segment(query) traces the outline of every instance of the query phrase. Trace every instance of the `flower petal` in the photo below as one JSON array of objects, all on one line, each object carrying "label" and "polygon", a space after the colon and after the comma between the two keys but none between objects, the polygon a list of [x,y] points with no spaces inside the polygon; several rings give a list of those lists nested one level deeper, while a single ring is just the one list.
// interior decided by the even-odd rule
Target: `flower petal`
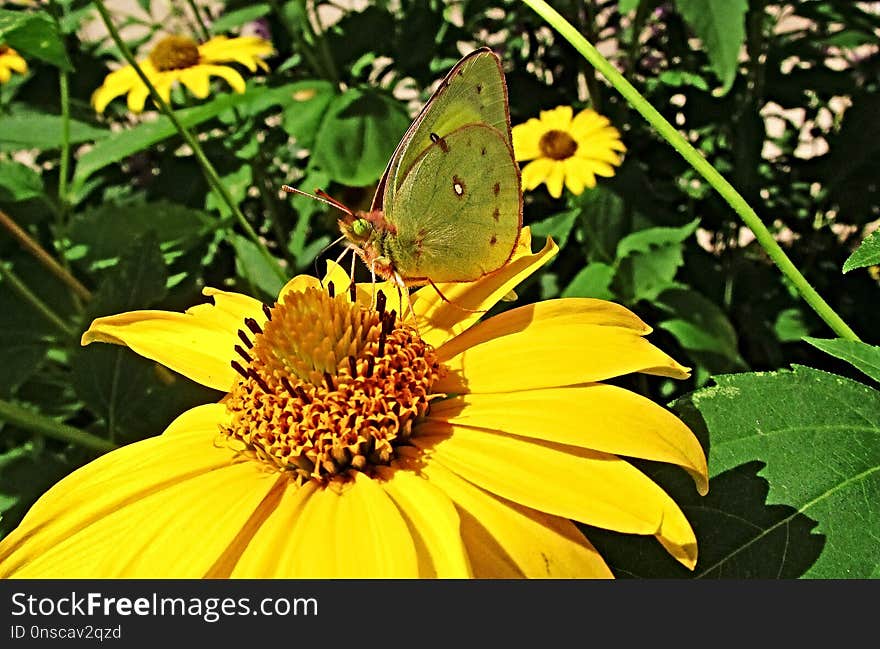
[{"label": "flower petal", "polygon": [[570,128],[571,135],[576,139],[588,137],[590,134],[610,126],[610,120],[606,117],[599,114],[595,111],[591,109],[585,109],[577,114],[572,120]]},{"label": "flower petal", "polygon": [[90,100],[98,113],[103,113],[110,101],[115,98],[129,92],[135,85],[142,84],[133,67],[127,66],[107,75],[102,85],[94,91]]},{"label": "flower petal", "polygon": [[583,191],[586,184],[584,180],[585,176],[582,172],[582,168],[585,163],[574,156],[563,161],[565,173],[565,186],[573,195],[580,195]]},{"label": "flower petal", "polygon": [[555,256],[558,251],[556,244],[548,238],[543,249],[537,253],[531,254],[531,236],[529,228],[523,228],[512,259],[499,270],[474,282],[439,284],[438,288],[448,301],[443,300],[431,286],[422,287],[412,295],[413,309],[417,318],[421,338],[435,347],[439,347],[474,324],[493,306],[516,286]]},{"label": "flower petal", "polygon": [[687,379],[689,370],[641,337],[651,329],[624,307],[601,300],[586,298],[566,298],[546,301],[510,310],[480,323],[438,348],[438,358],[451,370],[434,385],[434,391],[448,393],[503,392],[570,385],[599,381],[633,372],[639,372]]},{"label": "flower petal", "polygon": [[494,496],[473,486],[439,464],[431,462],[424,468],[424,474],[454,500],[461,511],[463,536],[476,578],[505,577],[554,578],[604,578],[613,576],[598,552],[570,521],[543,513]]},{"label": "flower petal", "polygon": [[678,506],[660,487],[631,465],[616,456],[583,449],[533,442],[514,437],[448,425],[443,435],[418,435],[412,442],[437,462],[473,484],[501,497],[529,508],[618,532],[655,535],[675,558],[692,568],[696,560],[696,541],[691,528]]},{"label": "flower petal", "polygon": [[512,139],[515,156],[516,161],[530,160],[541,156],[540,143],[540,139],[548,130],[537,118],[531,118],[527,122],[517,125],[512,128]]},{"label": "flower petal", "polygon": [[254,36],[248,36],[229,39],[223,36],[213,38],[199,46],[200,60],[207,63],[213,63],[233,61],[243,64],[252,72],[256,71],[256,66],[262,62],[259,58],[271,55],[275,51],[270,41]]},{"label": "flower petal", "polygon": [[546,179],[546,184],[548,192],[553,198],[559,198],[562,193],[562,189],[564,181],[565,169],[564,161],[553,160],[551,169]]},{"label": "flower petal", "polygon": [[[291,525],[284,530],[285,542],[274,574],[298,578],[415,578],[419,576],[415,544],[405,521],[391,499],[376,481],[358,472],[351,481],[332,483],[328,486],[317,488],[287,520]],[[260,539],[259,532],[253,542]]]},{"label": "flower petal", "polygon": [[656,461],[673,463],[683,467],[693,476],[700,494],[704,495],[709,488],[705,454],[697,439],[687,426],[673,414],[645,397],[615,386],[598,384],[583,386],[524,391],[515,394],[469,394],[433,403],[426,421],[419,425],[419,430],[429,434],[447,422],[453,425],[495,431],[614,454]]},{"label": "flower petal", "polygon": [[[207,76],[218,76],[226,80],[230,87],[237,93],[243,93],[246,89],[246,84],[244,79],[238,71],[228,66],[201,64],[191,69],[205,75],[205,82],[207,85]],[[204,95],[196,95],[204,98],[207,93]]]},{"label": "flower petal", "polygon": [[[226,408],[219,404],[210,404],[185,413],[168,428],[178,427],[174,434],[157,436],[108,453],[66,477],[38,500],[18,527],[0,545],[0,574],[18,577],[70,578],[141,577],[202,577],[228,545],[276,480],[250,461],[237,460],[231,450],[214,444]],[[200,553],[181,552],[180,538],[200,537]]]},{"label": "flower petal", "polygon": [[418,544],[420,563],[420,577],[467,578],[472,576],[466,551],[461,537],[459,517],[454,506],[447,495],[430,482],[412,471],[401,469],[379,469],[383,487],[395,502],[409,524],[411,534]]},{"label": "flower petal", "polygon": [[203,99],[208,96],[210,91],[209,78],[209,73],[206,66],[202,65],[198,65],[180,70],[179,75],[179,80],[196,98]]},{"label": "flower petal", "polygon": [[131,312],[95,319],[82,337],[81,344],[86,345],[96,341],[124,345],[141,355],[156,361],[206,386],[226,392],[238,377],[229,362],[235,357],[234,346],[240,343],[237,332],[243,326],[245,317],[253,317],[260,324],[266,320],[258,301],[242,295],[207,288],[202,292],[214,298],[214,305],[204,304],[193,307],[185,313],[148,310]]},{"label": "flower petal", "polygon": [[567,132],[571,129],[572,123],[572,118],[573,110],[571,106],[558,106],[556,108],[540,112],[540,120],[546,130],[558,130]]},{"label": "flower petal", "polygon": [[539,158],[534,160],[521,169],[521,180],[523,190],[527,191],[535,189],[551,175],[556,161],[549,158]]}]

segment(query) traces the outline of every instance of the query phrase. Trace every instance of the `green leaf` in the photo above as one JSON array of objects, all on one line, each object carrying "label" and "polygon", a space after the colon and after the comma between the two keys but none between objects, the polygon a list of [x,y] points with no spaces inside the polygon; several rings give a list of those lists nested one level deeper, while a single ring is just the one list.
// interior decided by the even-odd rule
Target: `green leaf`
[{"label": "green leaf", "polygon": [[676,0],[677,8],[697,36],[702,42],[712,68],[722,82],[722,90],[725,94],[732,85],[737,73],[739,55],[745,39],[745,17],[748,7],[748,0]]},{"label": "green leaf", "polygon": [[164,201],[147,203],[124,204],[110,203],[73,215],[69,231],[70,244],[66,255],[69,260],[91,272],[118,264],[121,252],[129,248],[133,240],[151,233],[157,237],[166,265],[170,263],[185,253],[197,247],[217,224],[206,213],[177,204]]},{"label": "green leaf", "polygon": [[857,250],[853,252],[843,265],[843,273],[847,273],[851,270],[863,267],[880,264],[880,230],[876,230],[866,237]]},{"label": "green leaf", "polygon": [[815,347],[833,356],[851,364],[876,381],[880,383],[880,347],[871,345],[858,341],[853,341],[842,339],[824,339],[805,337],[804,340]]},{"label": "green leaf", "polygon": [[0,356],[0,366],[3,370],[0,374],[0,398],[7,398],[22,384],[38,371],[50,348],[56,333],[52,326],[36,313],[30,305],[22,301],[0,281]]},{"label": "green leaf", "polygon": [[735,329],[723,311],[711,301],[696,291],[685,289],[673,288],[665,291],[657,297],[657,305],[676,317],[660,322],[658,326],[670,332],[697,363],[713,374],[746,369],[747,365],[740,355],[738,349],[738,339]]},{"label": "green leaf", "polygon": [[[754,511],[745,513],[733,510],[704,512],[718,522],[740,520],[738,535],[716,533],[704,518],[700,527],[707,536],[698,536],[702,554],[696,570],[697,576],[743,576],[737,565],[760,561],[773,537],[784,540],[775,569],[777,576],[792,576],[792,563],[816,553],[808,563],[797,566],[796,574],[816,578],[866,578],[876,573],[880,560],[880,521],[875,504],[880,501],[880,393],[860,383],[803,366],[794,366],[794,371],[714,376],[717,386],[700,390],[674,404],[691,428],[707,430],[710,437],[710,495],[716,488],[716,477],[744,470],[758,461],[765,465],[759,474],[769,483],[766,506],[786,506],[788,514],[764,520]],[[818,523],[812,534],[795,533],[807,518]],[[707,544],[714,556],[706,558],[703,551]]]},{"label": "green leaf", "polygon": [[638,7],[642,0],[619,0],[618,5],[618,10],[622,15],[627,14],[633,11]]},{"label": "green leaf", "polygon": [[678,269],[683,263],[683,243],[696,229],[698,220],[679,228],[665,227],[649,228],[635,232],[621,239],[617,248],[617,272],[613,285],[616,294],[628,304],[633,304],[641,300],[653,301],[664,291],[676,286],[674,279]]},{"label": "green leaf", "polygon": [[224,34],[247,23],[251,22],[266,15],[271,12],[271,6],[267,3],[255,3],[237,10],[230,11],[223,14],[215,21],[211,24],[210,28],[211,34]]},{"label": "green leaf", "polygon": [[63,41],[59,34],[54,20],[44,12],[30,12],[6,10],[0,9],[0,42],[4,42],[26,57],[35,57],[54,65],[66,71],[73,69],[65,51]]},{"label": "green leaf", "polygon": [[[253,183],[252,167],[248,164],[243,164],[235,170],[221,176],[221,181],[228,191],[236,205],[240,205],[247,195],[247,190]],[[229,207],[219,194],[213,188],[206,197],[205,206],[207,210],[217,210],[222,216],[226,217],[231,216],[231,211]]]},{"label": "green leaf", "polygon": [[614,299],[614,293],[609,289],[615,273],[614,267],[597,262],[589,264],[579,272],[575,276],[563,291],[561,297],[590,297],[600,299]]},{"label": "green leaf", "polygon": [[548,236],[552,236],[561,251],[567,242],[573,227],[580,212],[580,209],[571,209],[553,215],[541,221],[535,222],[530,225],[533,240],[542,240]]},{"label": "green leaf", "polygon": [[382,174],[399,140],[409,125],[410,120],[400,103],[384,94],[367,89],[350,89],[332,101],[316,138],[311,162],[337,182],[351,186],[365,186],[376,181]]},{"label": "green leaf", "polygon": [[[27,109],[20,109],[2,116],[2,128],[0,128],[0,151],[18,151],[24,149],[36,148],[44,151],[60,148],[62,141],[62,120],[60,116],[41,113]],[[111,132],[107,129],[97,128],[89,124],[75,120],[70,120],[70,142],[74,144],[101,140],[110,136]]]},{"label": "green leaf", "polygon": [[41,176],[30,168],[18,162],[0,161],[0,201],[9,202],[19,202],[44,195],[44,190]]},{"label": "green leaf", "polygon": [[287,133],[295,139],[297,146],[308,149],[313,146],[322,121],[326,115],[328,106],[335,96],[334,85],[325,81],[317,80],[300,82],[295,88],[291,87],[289,94],[290,99],[285,108],[283,115],[282,126]]},{"label": "green leaf", "polygon": [[265,258],[254,243],[242,236],[234,234],[230,238],[236,254],[236,273],[250,284],[253,293],[262,292],[264,297],[274,300],[283,285],[282,281],[279,277],[277,271]]},{"label": "green leaf", "polygon": [[789,308],[780,311],[773,326],[773,330],[780,342],[798,342],[811,332],[804,319],[803,312],[797,308]]},{"label": "green leaf", "polygon": [[[74,189],[83,184],[89,176],[105,166],[119,161],[137,152],[148,148],[176,134],[177,130],[166,116],[161,116],[155,121],[141,124],[131,129],[114,134],[113,138],[102,141],[79,158],[73,180]],[[252,88],[242,94],[225,94],[210,102],[196,107],[175,111],[177,118],[185,128],[191,128],[217,116],[233,107],[255,101],[266,92],[264,88]]]}]

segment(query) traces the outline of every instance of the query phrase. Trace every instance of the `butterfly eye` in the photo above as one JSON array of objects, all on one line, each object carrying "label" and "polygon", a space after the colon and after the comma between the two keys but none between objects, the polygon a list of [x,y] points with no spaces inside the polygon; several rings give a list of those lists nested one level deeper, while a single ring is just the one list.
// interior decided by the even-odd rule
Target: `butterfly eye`
[{"label": "butterfly eye", "polygon": [[359,218],[353,221],[351,225],[351,230],[354,235],[359,238],[366,238],[373,232],[373,226],[367,219]]}]

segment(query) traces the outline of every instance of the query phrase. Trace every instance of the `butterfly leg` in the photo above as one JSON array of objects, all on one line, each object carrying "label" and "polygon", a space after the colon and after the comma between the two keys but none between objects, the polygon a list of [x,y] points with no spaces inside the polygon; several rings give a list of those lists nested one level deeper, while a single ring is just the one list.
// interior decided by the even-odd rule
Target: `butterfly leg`
[{"label": "butterfly leg", "polygon": [[[400,305],[401,313],[401,320],[405,320],[407,313],[412,319],[412,325],[419,334],[419,330],[416,315],[413,308],[409,290],[401,276],[394,270],[393,279],[397,289],[398,295],[398,304]],[[403,299],[403,295],[406,295],[406,312],[404,315]]]}]

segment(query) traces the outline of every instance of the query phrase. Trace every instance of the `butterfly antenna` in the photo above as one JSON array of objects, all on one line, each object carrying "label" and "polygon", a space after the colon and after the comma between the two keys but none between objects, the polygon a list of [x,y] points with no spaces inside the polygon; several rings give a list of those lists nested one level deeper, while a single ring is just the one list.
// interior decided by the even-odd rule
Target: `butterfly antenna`
[{"label": "butterfly antenna", "polygon": [[432,280],[428,277],[428,282],[441,299],[441,300],[459,310],[469,313],[484,313],[488,311],[487,309],[469,309],[461,306],[450,300],[445,296],[443,294]]},{"label": "butterfly antenna", "polygon": [[315,194],[311,194],[288,185],[282,185],[281,189],[288,193],[296,194],[308,197],[331,206],[342,211],[351,216],[355,216],[352,210],[340,202],[319,189],[315,189]]}]

